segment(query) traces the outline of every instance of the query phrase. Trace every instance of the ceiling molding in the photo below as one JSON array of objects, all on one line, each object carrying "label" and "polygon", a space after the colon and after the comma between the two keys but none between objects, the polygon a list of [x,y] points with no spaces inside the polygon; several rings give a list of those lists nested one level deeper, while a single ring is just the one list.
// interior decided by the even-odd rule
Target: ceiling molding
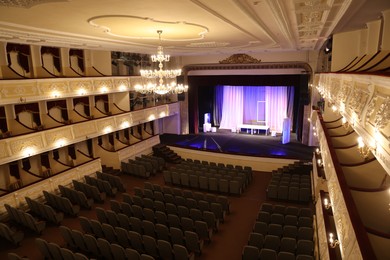
[{"label": "ceiling molding", "polygon": [[224,16],[218,12],[209,7],[205,4],[198,0],[189,0],[198,6],[202,8],[206,11],[212,14],[216,17],[235,28],[261,42],[263,41],[258,37],[258,36],[251,32],[232,22],[233,21],[229,19]]},{"label": "ceiling molding", "polygon": [[[158,29],[163,31],[161,38],[162,41],[170,41],[174,42],[187,41],[198,41],[204,39],[209,30],[207,27],[199,24],[182,21],[163,21],[148,17],[144,17],[128,15],[103,15],[99,16],[91,17],[88,21],[89,24],[100,29],[105,33],[116,37],[135,40],[160,40],[156,30],[156,34],[150,34],[150,24]],[[126,30],[127,26],[131,26],[132,22],[137,24],[137,31]],[[120,28],[116,27],[110,27],[107,23],[113,24],[118,23],[120,24]],[[142,35],[129,35],[132,33],[137,32],[141,32],[146,32]],[[184,37],[188,34],[194,35],[192,37]]]},{"label": "ceiling molding", "polygon": [[10,7],[25,8],[27,9],[32,7],[38,5],[55,2],[66,2],[70,0],[0,0],[0,6]]}]

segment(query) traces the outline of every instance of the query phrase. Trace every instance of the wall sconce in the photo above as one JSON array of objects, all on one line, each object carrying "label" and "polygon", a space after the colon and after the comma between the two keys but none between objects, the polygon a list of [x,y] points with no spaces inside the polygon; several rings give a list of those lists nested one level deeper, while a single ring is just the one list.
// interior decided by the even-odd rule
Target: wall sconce
[{"label": "wall sconce", "polygon": [[86,90],[83,88],[81,88],[78,90],[78,94],[81,95],[85,95],[86,94]]},{"label": "wall sconce", "polygon": [[63,147],[66,143],[66,139],[64,138],[62,138],[58,140],[55,142],[56,147]]},{"label": "wall sconce", "polygon": [[361,156],[365,159],[367,158],[370,152],[370,148],[367,146],[365,144],[362,137],[358,137],[357,142],[358,140],[358,150]]},{"label": "wall sconce", "polygon": [[102,86],[100,90],[102,93],[107,93],[108,92],[108,88],[106,86]]},{"label": "wall sconce", "polygon": [[336,246],[340,244],[340,243],[337,238],[334,238],[334,234],[333,233],[329,233],[329,245],[331,248],[335,248]]},{"label": "wall sconce", "polygon": [[130,127],[130,123],[128,121],[124,121],[121,123],[121,127],[123,128],[127,128]]},{"label": "wall sconce", "polygon": [[350,126],[348,121],[343,117],[342,118],[342,124],[345,129],[348,129],[349,127]]},{"label": "wall sconce", "polygon": [[317,160],[317,164],[319,167],[323,167],[323,163],[321,159],[319,159]]},{"label": "wall sconce", "polygon": [[35,152],[35,149],[32,147],[25,147],[27,148],[23,149],[23,155],[28,157],[32,156]]},{"label": "wall sconce", "polygon": [[61,94],[57,91],[53,91],[52,93],[52,97],[54,98],[58,98],[60,95]]},{"label": "wall sconce", "polygon": [[315,152],[316,152],[317,155],[321,154],[321,152],[320,148],[316,148]]},{"label": "wall sconce", "polygon": [[113,130],[111,126],[107,126],[103,129],[103,133],[106,134],[107,134],[113,131]]},{"label": "wall sconce", "polygon": [[324,206],[327,210],[333,206],[331,205],[330,201],[326,198],[325,197],[323,201],[324,205]]},{"label": "wall sconce", "polygon": [[120,92],[121,91],[124,91],[128,88],[123,84],[122,83],[119,87]]}]

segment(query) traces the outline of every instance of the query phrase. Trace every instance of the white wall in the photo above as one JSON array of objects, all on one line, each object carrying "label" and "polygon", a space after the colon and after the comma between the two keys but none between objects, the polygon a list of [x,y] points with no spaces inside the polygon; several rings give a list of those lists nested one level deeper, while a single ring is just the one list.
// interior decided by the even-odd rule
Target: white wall
[{"label": "white wall", "polygon": [[332,56],[332,60],[331,71],[337,71],[343,68],[353,60],[357,56],[359,56],[359,44],[355,44],[360,42],[361,38],[361,33],[360,29],[355,31],[348,32],[344,33],[336,34],[333,37]]},{"label": "white wall", "polygon": [[[382,32],[383,30],[382,38],[382,42],[381,49],[389,51],[390,49],[390,13],[390,9],[382,12],[383,16],[383,27]],[[385,33],[386,32],[388,33]]]}]

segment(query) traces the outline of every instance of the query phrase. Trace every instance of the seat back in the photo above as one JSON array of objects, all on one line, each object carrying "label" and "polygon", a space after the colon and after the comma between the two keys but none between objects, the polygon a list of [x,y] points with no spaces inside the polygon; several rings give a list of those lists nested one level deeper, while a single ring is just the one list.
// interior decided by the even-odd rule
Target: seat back
[{"label": "seat back", "polygon": [[[247,245],[245,245],[243,249],[242,256],[242,260],[248,260],[259,259],[259,257],[260,253],[258,248],[253,246]],[[266,259],[268,258],[263,258]]]}]

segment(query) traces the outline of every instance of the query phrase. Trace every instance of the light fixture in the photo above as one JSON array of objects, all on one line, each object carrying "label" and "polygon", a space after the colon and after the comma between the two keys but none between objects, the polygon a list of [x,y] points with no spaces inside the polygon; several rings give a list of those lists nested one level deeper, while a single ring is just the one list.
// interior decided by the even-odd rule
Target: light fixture
[{"label": "light fixture", "polygon": [[[161,45],[161,38],[162,30],[157,30],[159,37],[160,44],[158,47],[157,55],[152,55],[151,58],[152,62],[158,62],[159,69],[149,70],[140,70],[141,76],[148,82],[142,85],[138,83],[135,87],[135,90],[143,94],[154,93],[161,95],[170,93],[174,93],[179,94],[188,91],[188,86],[181,84],[177,84],[175,79],[171,83],[163,82],[169,79],[174,79],[181,74],[181,69],[169,70],[163,70],[163,62],[169,62],[170,58],[170,55],[165,55],[163,52],[163,48]],[[150,81],[151,79],[157,80],[157,84]]]},{"label": "light fixture", "polygon": [[329,245],[331,248],[335,248],[336,246],[340,244],[341,243],[337,240],[339,239],[334,238],[334,234],[333,233],[329,233]]},{"label": "light fixture", "polygon": [[324,198],[323,204],[324,202],[324,207],[327,209],[331,208],[332,205],[331,205],[330,201],[326,198]]},{"label": "light fixture", "polygon": [[358,137],[357,142],[358,140],[358,150],[361,156],[365,159],[367,158],[370,152],[370,148],[367,146],[365,144],[362,137]]},{"label": "light fixture", "polygon": [[342,124],[345,129],[348,130],[350,125],[349,124],[345,117],[342,117]]},{"label": "light fixture", "polygon": [[317,162],[318,166],[321,167],[323,166],[323,163],[321,159],[318,159]]},{"label": "light fixture", "polygon": [[320,148],[317,147],[315,151],[317,155],[321,154],[321,152]]}]

